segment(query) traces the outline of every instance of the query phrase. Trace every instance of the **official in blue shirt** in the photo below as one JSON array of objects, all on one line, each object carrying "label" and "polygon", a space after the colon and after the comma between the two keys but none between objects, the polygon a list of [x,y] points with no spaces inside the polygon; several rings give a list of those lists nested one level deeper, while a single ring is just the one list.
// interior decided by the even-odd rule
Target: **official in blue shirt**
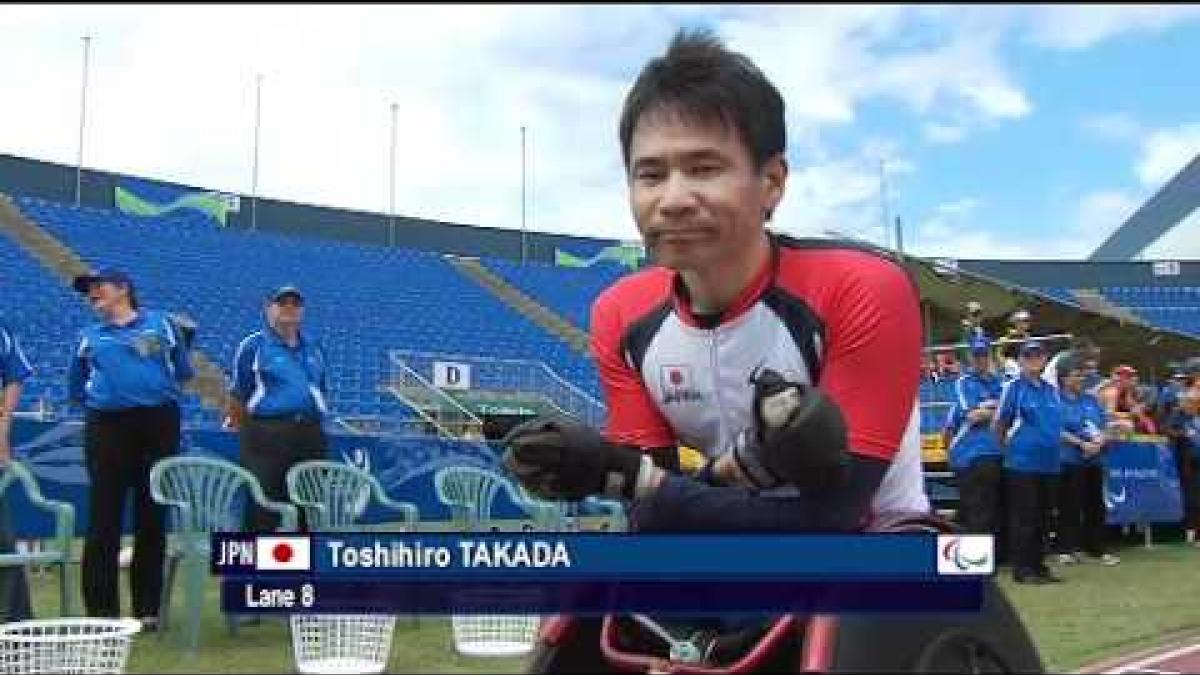
[{"label": "official in blue shirt", "polygon": [[1058,533],[1059,562],[1067,565],[1079,563],[1083,553],[1107,566],[1117,565],[1120,559],[1106,550],[1106,510],[1103,500],[1104,467],[1102,455],[1106,442],[1105,430],[1107,425],[1106,415],[1098,399],[1084,390],[1085,367],[1081,355],[1070,353],[1061,360],[1058,372],[1063,427],[1060,454],[1062,468],[1059,482]]},{"label": "official in blue shirt", "polygon": [[179,324],[166,313],[139,307],[132,280],[121,270],[109,269],[75,278],[73,287],[85,296],[101,320],[84,328],[67,376],[71,400],[85,409],[84,448],[86,467],[91,484],[89,529],[82,560],[82,582],[85,605],[89,616],[120,617],[118,555],[124,506],[129,493],[133,493],[135,542],[129,577],[135,615],[150,629],[156,628],[161,591],[165,541],[163,509],[150,499],[149,472],[157,461],[177,453],[180,440],[180,402],[183,384],[195,375],[188,356],[188,339]]},{"label": "official in blue shirt", "polygon": [[1060,465],[1062,422],[1057,388],[1040,378],[1046,363],[1046,353],[1037,341],[1024,342],[1017,353],[1021,376],[1004,384],[997,414],[993,424],[1004,453],[1004,465],[1006,476],[1006,496],[1010,517],[1010,538],[1014,579],[1019,583],[1043,584],[1062,580],[1050,572],[1044,561],[1044,548],[1047,540],[1046,521],[1055,497],[1055,484]]},{"label": "official in blue shirt", "polygon": [[1002,452],[991,425],[999,401],[1002,385],[993,363],[990,340],[985,337],[973,340],[969,348],[972,369],[955,382],[955,405],[951,412],[947,430],[951,436],[948,446],[950,467],[954,471],[960,496],[958,518],[965,532],[998,535],[1001,528],[1000,518],[1003,483]]},{"label": "official in blue shirt", "polygon": [[1179,395],[1177,406],[1166,424],[1166,432],[1171,441],[1182,470],[1180,474],[1185,512],[1185,537],[1187,542],[1195,546],[1200,546],[1198,535],[1200,531],[1200,388],[1194,384]]},{"label": "official in blue shirt", "polygon": [[[24,383],[34,370],[22,349],[18,337],[4,325],[0,325],[0,426],[0,467],[12,460],[11,431],[14,414],[19,404]],[[33,618],[28,586],[24,567],[9,567],[0,569],[0,616],[5,621],[21,621]],[[0,499],[0,553],[15,553],[15,539],[13,535],[7,499]]]},{"label": "official in blue shirt", "polygon": [[[267,497],[279,501],[287,501],[285,479],[288,469],[301,461],[327,458],[327,440],[321,424],[328,413],[327,398],[326,359],[320,346],[301,331],[305,305],[302,293],[295,286],[287,285],[277,289],[268,296],[264,309],[266,326],[242,339],[233,357],[232,384],[230,391],[230,425],[239,430],[240,460],[243,466],[257,477]],[[272,531],[278,527],[278,516],[252,506],[247,513],[247,528],[253,531]]]}]

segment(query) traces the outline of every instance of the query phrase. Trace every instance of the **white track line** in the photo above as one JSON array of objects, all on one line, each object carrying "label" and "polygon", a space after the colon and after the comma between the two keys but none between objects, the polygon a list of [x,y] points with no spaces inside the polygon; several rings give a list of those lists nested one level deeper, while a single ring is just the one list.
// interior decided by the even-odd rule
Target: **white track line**
[{"label": "white track line", "polygon": [[1131,673],[1134,671],[1147,672],[1153,672],[1143,669],[1148,665],[1181,656],[1187,655],[1196,652],[1200,652],[1200,644],[1192,644],[1152,656],[1146,657],[1135,662],[1126,664],[1118,668],[1108,671],[1113,675],[1121,675]]}]

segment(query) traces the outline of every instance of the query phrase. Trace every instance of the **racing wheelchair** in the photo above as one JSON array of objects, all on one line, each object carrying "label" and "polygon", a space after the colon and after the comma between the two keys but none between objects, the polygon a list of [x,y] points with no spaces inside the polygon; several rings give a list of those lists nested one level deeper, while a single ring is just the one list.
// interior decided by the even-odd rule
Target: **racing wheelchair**
[{"label": "racing wheelchair", "polygon": [[[1017,612],[992,579],[987,579],[982,610],[972,615],[911,614],[783,615],[746,628],[725,632],[694,626],[683,628],[642,615],[587,618],[559,615],[543,621],[526,673],[642,673],[660,675],[741,675],[757,673],[903,672],[916,673],[1044,673],[1043,663]],[[954,525],[938,517],[924,514],[898,514],[878,519],[864,531],[886,533],[955,533]]]}]

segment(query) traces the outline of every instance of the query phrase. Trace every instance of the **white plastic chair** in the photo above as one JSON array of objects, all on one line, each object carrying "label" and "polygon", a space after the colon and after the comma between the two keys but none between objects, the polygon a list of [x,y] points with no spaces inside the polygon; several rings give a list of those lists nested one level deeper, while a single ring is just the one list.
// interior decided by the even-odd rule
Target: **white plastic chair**
[{"label": "white plastic chair", "polygon": [[382,673],[388,661],[396,617],[389,615],[332,615],[320,614],[300,615],[291,615],[291,635],[296,668],[300,673],[337,675],[364,673]]},{"label": "white plastic chair", "polygon": [[127,663],[132,637],[141,630],[141,622],[132,619],[78,618],[59,618],[55,619],[17,622],[0,625],[0,673],[25,674],[58,673],[123,673]]}]

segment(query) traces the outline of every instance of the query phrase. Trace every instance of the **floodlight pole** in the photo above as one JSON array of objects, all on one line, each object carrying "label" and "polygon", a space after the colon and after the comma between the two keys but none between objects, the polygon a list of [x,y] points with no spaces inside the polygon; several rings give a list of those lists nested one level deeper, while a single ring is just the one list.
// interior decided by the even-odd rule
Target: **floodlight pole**
[{"label": "floodlight pole", "polygon": [[396,234],[395,202],[396,194],[396,170],[398,110],[398,104],[393,102],[390,107],[391,115],[391,125],[389,171],[389,246],[395,246]]},{"label": "floodlight pole", "polygon": [[87,93],[89,69],[91,36],[83,36],[83,58],[79,124],[79,136],[77,150],[77,155],[75,189],[75,204],[78,208],[81,204],[82,163],[83,162],[85,131]]},{"label": "floodlight pole", "polygon": [[256,77],[256,88],[253,145],[252,184],[251,211],[251,231],[256,230],[257,226],[256,214],[258,197],[258,187],[260,144],[261,102],[261,95],[263,76],[260,72]]},{"label": "floodlight pole", "polygon": [[526,128],[523,124],[520,129],[521,137],[521,183],[520,187],[521,195],[521,263],[524,264],[527,258],[526,203]]}]

